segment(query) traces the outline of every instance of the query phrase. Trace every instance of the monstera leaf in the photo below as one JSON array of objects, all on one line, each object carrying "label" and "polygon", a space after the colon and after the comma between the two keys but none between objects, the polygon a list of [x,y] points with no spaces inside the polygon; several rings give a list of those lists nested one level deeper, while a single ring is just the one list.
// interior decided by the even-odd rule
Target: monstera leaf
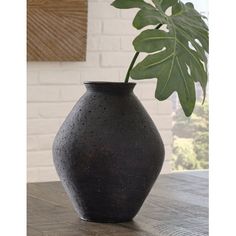
[{"label": "monstera leaf", "polygon": [[[134,47],[137,52],[144,52],[149,54],[146,58],[135,66],[130,73],[132,78],[138,80],[143,79],[156,78],[158,79],[155,97],[159,100],[166,100],[173,92],[177,92],[182,107],[186,116],[190,116],[194,108],[196,100],[195,89],[195,82],[199,82],[203,90],[204,98],[205,98],[207,79],[207,64],[208,42],[208,28],[203,19],[203,16],[196,11],[192,3],[188,3],[184,4],[180,1],[176,0],[153,0],[153,5],[147,3],[141,0],[116,0],[112,5],[118,8],[138,8],[140,9],[134,19],[133,24],[137,29],[141,29],[146,26],[153,25],[165,25],[166,30],[157,29],[148,29],[143,31],[133,42]],[[171,14],[167,13],[171,10]]]},{"label": "monstera leaf", "polygon": [[148,9],[156,9],[153,6],[147,3],[143,0],[117,0],[115,1],[111,4],[111,5],[117,8],[122,9],[138,8],[143,9],[147,8]]}]

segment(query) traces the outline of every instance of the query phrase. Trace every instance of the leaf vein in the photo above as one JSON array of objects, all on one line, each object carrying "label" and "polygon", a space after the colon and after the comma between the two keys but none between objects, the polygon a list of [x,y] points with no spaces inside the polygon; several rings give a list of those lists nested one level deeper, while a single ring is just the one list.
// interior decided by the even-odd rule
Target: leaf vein
[{"label": "leaf vein", "polygon": [[189,49],[184,46],[184,44],[182,44],[177,38],[177,42],[190,54],[195,60],[199,65],[201,68],[201,70],[203,66],[201,65],[197,58],[193,55]]},{"label": "leaf vein", "polygon": [[153,63],[145,67],[146,69],[156,65],[160,64],[165,61],[169,59],[169,58],[173,56],[173,53],[171,53],[171,54],[162,60],[155,63]]},{"label": "leaf vein", "polygon": [[176,60],[178,64],[181,74],[182,75],[185,87],[186,89],[188,99],[190,95],[190,94],[187,84],[186,79],[182,70],[182,68],[179,61],[178,57],[176,57]]},{"label": "leaf vein", "polygon": [[154,39],[160,40],[158,39],[174,39],[174,37],[151,37],[143,39],[143,41],[146,41]]}]

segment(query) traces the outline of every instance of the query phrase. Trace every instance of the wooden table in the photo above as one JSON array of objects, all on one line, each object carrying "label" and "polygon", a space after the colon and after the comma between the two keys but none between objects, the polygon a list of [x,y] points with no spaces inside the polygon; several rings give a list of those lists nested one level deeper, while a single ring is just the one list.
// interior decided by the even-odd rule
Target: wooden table
[{"label": "wooden table", "polygon": [[86,222],[79,219],[65,193],[60,182],[36,183],[28,184],[28,236],[183,236],[199,236],[208,235],[208,171],[192,171],[190,172],[185,172],[168,174],[159,176],[158,180],[152,190],[138,214],[132,222],[116,224],[105,224]]}]

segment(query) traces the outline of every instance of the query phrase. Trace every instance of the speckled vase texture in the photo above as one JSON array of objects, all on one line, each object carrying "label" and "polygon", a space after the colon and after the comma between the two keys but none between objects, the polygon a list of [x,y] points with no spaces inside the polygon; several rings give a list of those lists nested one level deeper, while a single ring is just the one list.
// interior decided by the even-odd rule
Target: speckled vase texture
[{"label": "speckled vase texture", "polygon": [[79,100],[75,105],[60,128],[55,138],[53,146],[53,155],[55,167],[63,185],[72,202],[75,209],[83,220],[98,222],[123,222],[132,220],[139,210],[151,189],[161,170],[164,159],[164,146],[159,133],[152,120],[138,99],[133,92],[136,83],[86,82],[85,84],[87,91]]}]

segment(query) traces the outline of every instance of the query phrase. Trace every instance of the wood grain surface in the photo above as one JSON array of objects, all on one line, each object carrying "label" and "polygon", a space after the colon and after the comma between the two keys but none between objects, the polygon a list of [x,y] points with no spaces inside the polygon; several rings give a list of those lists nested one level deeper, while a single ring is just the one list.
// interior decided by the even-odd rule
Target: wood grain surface
[{"label": "wood grain surface", "polygon": [[87,19],[87,0],[27,0],[27,61],[84,61],[86,56]]},{"label": "wood grain surface", "polygon": [[86,222],[79,219],[72,206],[60,182],[36,183],[28,184],[28,236],[204,236],[208,235],[208,171],[197,171],[195,172],[174,173],[160,176],[152,190],[138,214],[132,222],[113,224],[105,224]]}]

